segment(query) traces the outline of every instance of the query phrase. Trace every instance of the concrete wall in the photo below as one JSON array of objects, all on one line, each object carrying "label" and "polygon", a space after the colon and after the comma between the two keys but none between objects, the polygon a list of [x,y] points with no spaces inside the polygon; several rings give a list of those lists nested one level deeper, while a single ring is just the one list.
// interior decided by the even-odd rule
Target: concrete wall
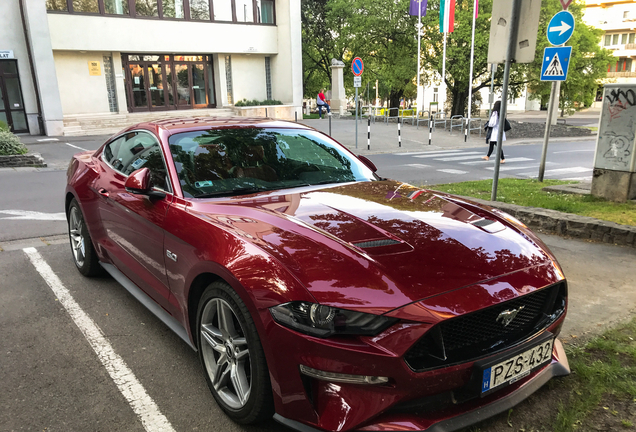
[{"label": "concrete wall", "polygon": [[52,13],[48,17],[53,50],[92,51],[116,51],[132,53],[243,53],[265,54],[276,54],[278,50],[278,40],[277,27],[273,26],[246,25],[163,20],[137,19]]},{"label": "concrete wall", "polygon": [[[232,71],[232,80],[234,100],[235,103],[243,99],[253,100],[251,99],[264,100],[267,98],[266,84],[265,63],[264,56],[258,55],[231,55]],[[225,61],[223,55],[223,74],[225,74]]]},{"label": "concrete wall", "polygon": [[[83,53],[71,51],[54,51],[55,67],[57,74],[63,111],[65,115],[80,114],[109,114],[109,107],[106,86],[106,79],[104,71],[103,55],[112,55],[108,52],[89,52]],[[89,75],[88,61],[99,61],[102,74],[96,76]],[[118,94],[118,103],[121,99]],[[125,94],[124,101],[125,107]]]}]

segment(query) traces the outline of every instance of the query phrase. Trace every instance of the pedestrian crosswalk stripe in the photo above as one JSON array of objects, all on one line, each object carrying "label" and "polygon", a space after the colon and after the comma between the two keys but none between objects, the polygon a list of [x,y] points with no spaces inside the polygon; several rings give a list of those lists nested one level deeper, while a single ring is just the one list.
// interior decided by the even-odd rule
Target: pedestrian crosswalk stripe
[{"label": "pedestrian crosswalk stripe", "polygon": [[591,176],[587,176],[585,177],[575,177],[567,178],[567,180],[584,181],[588,182],[592,181],[593,177]]},{"label": "pedestrian crosswalk stripe", "polygon": [[447,162],[450,161],[455,161],[471,159],[481,158],[481,154],[475,154],[477,155],[465,156],[459,156],[436,159],[434,160]]},{"label": "pedestrian crosswalk stripe", "polygon": [[[413,157],[418,158],[429,158],[438,157],[453,156],[457,156],[457,155],[450,153],[446,154],[434,154],[418,155]],[[466,155],[477,154],[482,154],[479,152],[463,152],[462,154]]]},{"label": "pedestrian crosswalk stripe", "polygon": [[[522,157],[518,157],[516,158],[509,158],[505,159],[507,165],[509,163],[519,162],[532,161],[536,159]],[[488,161],[483,160],[464,162],[460,162],[460,164],[469,165],[484,163],[494,163],[494,156],[493,159]]]},{"label": "pedestrian crosswalk stripe", "polygon": [[451,174],[457,174],[459,175],[464,174],[468,174],[466,173],[468,172],[459,170],[451,169],[439,169],[436,171]]},{"label": "pedestrian crosswalk stripe", "polygon": [[417,168],[427,168],[431,167],[430,165],[420,164],[406,164],[403,166],[407,166]]},{"label": "pedestrian crosswalk stripe", "polygon": [[394,155],[403,156],[411,156],[423,154],[435,154],[446,153],[461,152],[461,150],[442,150],[440,151],[435,151],[415,152],[414,152],[393,153]]},{"label": "pedestrian crosswalk stripe", "polygon": [[[592,168],[578,167],[573,167],[569,168],[565,168],[548,170],[544,171],[544,175],[559,175],[579,173],[592,171]],[[518,175],[522,176],[535,177],[539,173],[533,172],[528,172],[526,173],[521,173]]]}]

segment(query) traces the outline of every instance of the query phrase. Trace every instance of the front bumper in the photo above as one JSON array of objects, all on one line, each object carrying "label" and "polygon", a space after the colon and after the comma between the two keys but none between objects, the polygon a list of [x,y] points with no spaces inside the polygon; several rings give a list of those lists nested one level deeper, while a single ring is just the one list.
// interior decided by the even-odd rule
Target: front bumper
[{"label": "front bumper", "polygon": [[[539,389],[553,377],[569,375],[570,371],[568,361],[560,341],[556,339],[554,345],[552,362],[519,385],[515,389],[508,388],[507,394],[495,398],[491,401],[475,406],[470,410],[438,421],[431,424],[430,421],[424,421],[414,416],[398,416],[392,415],[379,417],[370,424],[357,430],[364,431],[410,431],[447,432],[457,430],[471,425],[508,410],[521,402]],[[303,432],[323,432],[318,429],[288,418],[275,414],[274,419],[280,423],[293,429]]]},{"label": "front bumper", "polygon": [[[374,338],[363,338],[359,341],[311,338],[270,322],[267,326],[271,344],[267,350],[276,352],[275,361],[269,362],[276,407],[275,420],[298,431],[449,431],[458,429],[503,412],[526,398],[553,377],[569,374],[569,366],[561,343],[555,338],[551,362],[534,370],[527,377],[483,397],[476,393],[466,398],[465,389],[470,388],[477,362],[470,362],[424,372],[413,372],[404,361],[404,352],[430,327],[424,324],[399,324]],[[300,364],[316,369],[346,374],[390,377],[389,383],[380,385],[368,385],[337,383],[308,377],[300,373]],[[548,333],[559,334],[563,316],[544,331],[518,346],[478,360],[482,362],[511,354],[521,346],[531,345]],[[440,395],[446,396],[446,400],[438,404]],[[426,401],[422,406],[416,406],[419,400]]]}]

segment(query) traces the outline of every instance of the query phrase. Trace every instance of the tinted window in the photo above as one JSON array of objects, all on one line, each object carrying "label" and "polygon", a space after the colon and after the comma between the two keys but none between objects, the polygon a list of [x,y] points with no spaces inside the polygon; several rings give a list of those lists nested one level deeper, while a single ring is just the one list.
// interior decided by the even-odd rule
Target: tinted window
[{"label": "tinted window", "polygon": [[189,197],[238,193],[238,192],[279,189],[318,184],[376,180],[376,176],[362,163],[347,153],[336,143],[324,135],[314,131],[281,129],[240,128],[190,132],[173,135],[169,138],[170,149],[184,194]]},{"label": "tinted window", "polygon": [[168,176],[166,166],[162,156],[160,145],[152,135],[141,132],[131,132],[113,141],[104,147],[103,158],[114,168],[125,175],[129,175],[133,172],[144,167],[149,168],[151,175],[151,179],[153,186],[167,191],[171,190],[169,184]]}]

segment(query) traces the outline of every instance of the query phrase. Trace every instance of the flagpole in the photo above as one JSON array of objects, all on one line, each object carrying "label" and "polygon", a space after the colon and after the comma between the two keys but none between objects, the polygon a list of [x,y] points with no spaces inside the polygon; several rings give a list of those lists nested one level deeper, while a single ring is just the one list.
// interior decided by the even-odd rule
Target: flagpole
[{"label": "flagpole", "polygon": [[[442,83],[442,88],[444,89],[443,94],[443,102],[445,105],[446,97],[446,86],[445,81],[446,67],[446,56],[447,36],[447,32],[444,32],[443,53],[443,62]],[[442,105],[442,112],[444,112],[444,105]]]},{"label": "flagpole", "polygon": [[[418,47],[417,70],[417,77],[416,106],[416,113],[417,125],[419,129],[419,112],[423,109],[423,95],[420,95],[420,87],[421,49],[421,30],[422,26],[421,21],[421,1],[423,0],[418,0],[418,23],[417,27],[418,37]],[[420,107],[420,101],[422,104]]]},{"label": "flagpole", "polygon": [[467,129],[465,132],[465,142],[467,141],[467,137],[469,132],[468,129],[470,128],[472,101],[472,94],[473,72],[474,58],[475,36],[475,30],[478,4],[478,0],[474,0],[474,9],[472,27],[472,41],[471,45],[470,66],[470,74],[468,104],[468,114]]}]

